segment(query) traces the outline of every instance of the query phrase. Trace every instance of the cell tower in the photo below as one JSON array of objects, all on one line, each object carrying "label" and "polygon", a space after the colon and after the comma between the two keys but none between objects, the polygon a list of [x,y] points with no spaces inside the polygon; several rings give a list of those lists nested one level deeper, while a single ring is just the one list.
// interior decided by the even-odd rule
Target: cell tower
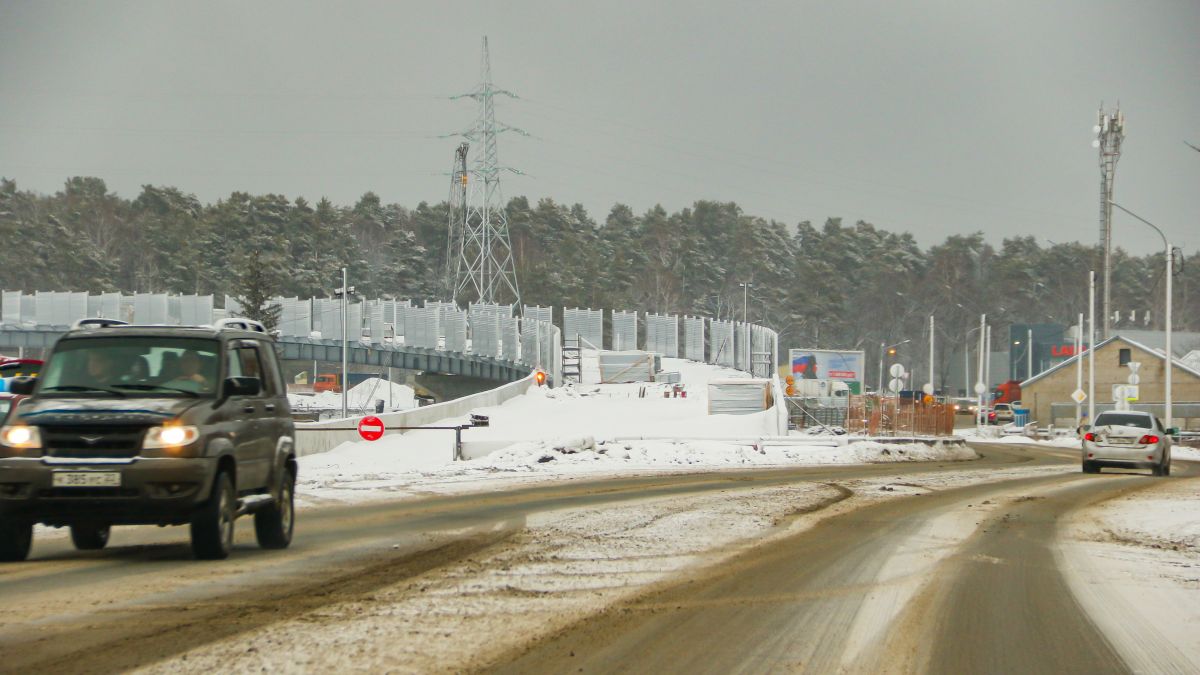
[{"label": "cell tower", "polygon": [[513,303],[520,307],[520,295],[509,235],[508,223],[499,180],[501,171],[521,172],[499,165],[496,140],[499,133],[509,131],[528,136],[527,132],[495,121],[494,100],[497,95],[518,98],[512,92],[493,87],[487,38],[483,37],[482,81],[475,91],[452,98],[471,98],[479,104],[480,112],[473,127],[458,135],[482,147],[482,153],[476,156],[469,170],[467,166],[468,143],[461,144],[457,150],[452,175],[447,276],[451,302]]},{"label": "cell tower", "polygon": [[1120,157],[1122,143],[1124,139],[1125,119],[1118,106],[1112,114],[1106,114],[1102,105],[1098,112],[1097,124],[1093,127],[1098,137],[1092,144],[1099,149],[1099,162],[1101,177],[1100,242],[1102,257],[1102,301],[1103,327],[1101,335],[1105,339],[1110,336],[1111,320],[1112,214],[1113,187],[1116,165]]}]

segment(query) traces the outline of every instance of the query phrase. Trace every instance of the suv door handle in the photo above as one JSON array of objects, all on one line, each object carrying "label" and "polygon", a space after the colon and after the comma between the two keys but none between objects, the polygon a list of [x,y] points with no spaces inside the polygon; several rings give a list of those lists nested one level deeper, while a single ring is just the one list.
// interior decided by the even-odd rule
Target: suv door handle
[{"label": "suv door handle", "polygon": [[256,409],[254,405],[246,405],[243,407],[243,411],[247,413],[253,413],[257,410]]},{"label": "suv door handle", "polygon": [[264,407],[267,412],[274,412],[276,409],[276,405],[273,403],[267,403]]}]

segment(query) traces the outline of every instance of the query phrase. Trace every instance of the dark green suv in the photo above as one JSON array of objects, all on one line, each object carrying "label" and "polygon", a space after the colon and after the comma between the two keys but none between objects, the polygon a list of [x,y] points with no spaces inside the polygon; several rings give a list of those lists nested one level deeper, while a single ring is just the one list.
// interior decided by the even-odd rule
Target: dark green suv
[{"label": "dark green suv", "polygon": [[287,548],[293,533],[293,497],[296,474],[293,425],[274,341],[257,322],[229,319],[210,327],[128,326],[112,321],[88,320],[65,334],[55,345],[38,379],[14,380],[9,387],[16,394],[30,394],[12,410],[0,432],[0,560],[15,561],[28,557],[34,523],[70,528],[72,541],[79,550],[104,548],[112,525],[190,525],[192,547],[197,558],[224,559],[231,551],[235,518],[253,512],[258,543],[265,548]]}]

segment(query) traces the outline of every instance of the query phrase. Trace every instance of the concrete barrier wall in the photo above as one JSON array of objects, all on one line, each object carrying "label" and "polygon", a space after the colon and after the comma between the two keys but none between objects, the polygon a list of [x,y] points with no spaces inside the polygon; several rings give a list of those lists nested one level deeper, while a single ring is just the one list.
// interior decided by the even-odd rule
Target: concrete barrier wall
[{"label": "concrete barrier wall", "polygon": [[[383,421],[386,427],[415,426],[429,425],[444,419],[463,416],[478,408],[499,405],[525,393],[535,384],[533,374],[523,379],[494,389],[450,401],[413,409],[376,415]],[[362,440],[355,429],[362,416],[346,419],[330,420],[319,422],[296,424],[296,453],[298,457],[326,452],[345,442]]]}]

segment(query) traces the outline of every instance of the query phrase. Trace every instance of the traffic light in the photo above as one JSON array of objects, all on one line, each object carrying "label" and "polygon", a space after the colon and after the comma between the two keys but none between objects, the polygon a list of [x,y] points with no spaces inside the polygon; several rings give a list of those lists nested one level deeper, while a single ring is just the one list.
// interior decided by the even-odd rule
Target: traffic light
[{"label": "traffic light", "polygon": [[540,370],[535,372],[535,381],[539,387],[544,385],[546,380],[546,373]]}]

